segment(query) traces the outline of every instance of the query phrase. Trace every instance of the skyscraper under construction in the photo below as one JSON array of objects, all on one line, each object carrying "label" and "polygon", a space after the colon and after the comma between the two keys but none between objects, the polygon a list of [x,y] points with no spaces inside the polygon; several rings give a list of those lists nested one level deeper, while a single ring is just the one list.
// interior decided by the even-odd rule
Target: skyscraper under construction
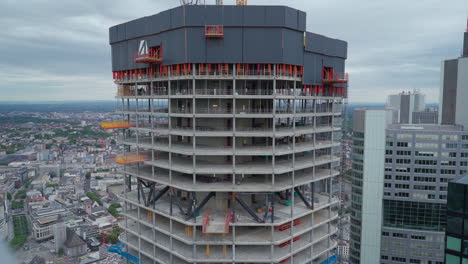
[{"label": "skyscraper under construction", "polygon": [[117,158],[125,175],[126,192],[121,198],[125,202],[122,241],[130,261],[142,263],[332,263],[336,261],[335,251],[339,200],[333,193],[332,186],[340,165],[341,105],[347,94],[347,78],[344,67],[347,51],[347,42],[306,32],[306,13],[286,6],[267,6],[184,5],[160,13],[110,27],[113,78],[117,86],[118,112],[123,116],[121,121],[104,123],[103,127],[120,129],[125,153]]}]

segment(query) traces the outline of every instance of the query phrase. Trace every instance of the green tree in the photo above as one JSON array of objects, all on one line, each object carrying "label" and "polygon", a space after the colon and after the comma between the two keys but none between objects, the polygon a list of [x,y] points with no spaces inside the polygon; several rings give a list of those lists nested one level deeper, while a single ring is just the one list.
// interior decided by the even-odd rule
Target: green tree
[{"label": "green tree", "polygon": [[87,194],[88,198],[89,198],[94,201],[98,202],[98,204],[102,206],[102,202],[99,197],[95,194],[91,192],[88,192]]},{"label": "green tree", "polygon": [[63,249],[64,248],[59,248],[57,252],[58,256],[62,256],[64,252]]},{"label": "green tree", "polygon": [[12,200],[12,196],[10,192],[8,192],[7,194],[7,198],[10,202]]},{"label": "green tree", "polygon": [[10,242],[10,247],[15,250],[19,248],[26,242],[27,238],[27,236],[25,235],[18,235],[20,236],[15,236]]}]

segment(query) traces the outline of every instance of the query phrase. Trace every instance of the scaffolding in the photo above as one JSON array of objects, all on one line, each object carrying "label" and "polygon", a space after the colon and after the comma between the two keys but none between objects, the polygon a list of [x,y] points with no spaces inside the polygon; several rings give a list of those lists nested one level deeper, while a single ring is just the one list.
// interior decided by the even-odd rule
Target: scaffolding
[{"label": "scaffolding", "polygon": [[148,48],[150,49],[146,52],[140,53],[136,52],[134,55],[134,62],[137,63],[161,63],[162,61],[162,47],[158,47],[154,48]]},{"label": "scaffolding", "polygon": [[322,71],[322,82],[325,83],[348,83],[348,73],[345,73],[335,72],[333,68],[325,67],[324,67]]}]

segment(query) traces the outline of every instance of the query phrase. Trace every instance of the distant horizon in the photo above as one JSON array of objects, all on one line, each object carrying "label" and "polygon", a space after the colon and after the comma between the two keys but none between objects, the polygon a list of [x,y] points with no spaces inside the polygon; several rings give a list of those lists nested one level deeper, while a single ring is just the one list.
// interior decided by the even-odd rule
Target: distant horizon
[{"label": "distant horizon", "polygon": [[[79,103],[100,102],[115,102],[115,100],[59,100],[43,101],[37,100],[39,101],[1,101],[0,99],[0,104],[36,104],[57,103]],[[385,104],[385,102],[372,102],[360,101],[356,101],[354,102],[348,102],[348,104]],[[440,104],[437,102],[427,102],[426,105],[433,104]]]}]

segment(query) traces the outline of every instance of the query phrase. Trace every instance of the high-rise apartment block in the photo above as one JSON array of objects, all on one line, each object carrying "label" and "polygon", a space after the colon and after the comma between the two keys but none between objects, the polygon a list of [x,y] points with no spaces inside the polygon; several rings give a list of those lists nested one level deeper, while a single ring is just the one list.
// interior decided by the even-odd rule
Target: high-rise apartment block
[{"label": "high-rise apartment block", "polygon": [[[464,57],[454,60],[444,62],[441,96],[441,124],[416,124],[402,119],[394,120],[385,125],[383,121],[385,110],[356,110],[354,118],[353,151],[353,172],[350,263],[372,264],[376,263],[389,264],[401,263],[442,264],[445,260],[445,232],[452,223],[447,223],[447,190],[449,182],[467,173],[468,169],[468,124],[465,120],[468,112],[462,102],[468,101],[467,83],[465,79],[468,75],[468,68],[464,64],[468,58]],[[370,119],[379,112],[382,120]],[[379,168],[376,172],[369,168]],[[408,101],[417,101],[408,97]],[[464,43],[465,50],[468,43]],[[380,135],[384,129],[384,136]]]},{"label": "high-rise apartment block", "polygon": [[426,107],[425,95],[417,91],[402,92],[398,94],[392,94],[387,97],[386,108],[396,110],[395,114],[398,116],[397,122],[404,124],[438,124],[438,112],[433,110]]},{"label": "high-rise apartment block", "polygon": [[445,264],[461,264],[468,263],[468,176],[464,176],[448,183],[447,214],[446,242],[445,253]]},{"label": "high-rise apartment block", "polygon": [[347,42],[306,32],[306,13],[285,6],[262,6],[185,5],[110,28],[113,76],[118,88],[119,112],[124,120],[104,123],[105,128],[123,128],[121,143],[125,146],[125,154],[117,158],[126,179],[126,191],[122,198],[125,204],[122,240],[131,259],[146,263],[332,263],[336,260],[336,240],[339,198],[332,195],[332,181],[339,173],[340,158],[341,104],[347,93],[347,80],[344,63],[347,56]]}]

